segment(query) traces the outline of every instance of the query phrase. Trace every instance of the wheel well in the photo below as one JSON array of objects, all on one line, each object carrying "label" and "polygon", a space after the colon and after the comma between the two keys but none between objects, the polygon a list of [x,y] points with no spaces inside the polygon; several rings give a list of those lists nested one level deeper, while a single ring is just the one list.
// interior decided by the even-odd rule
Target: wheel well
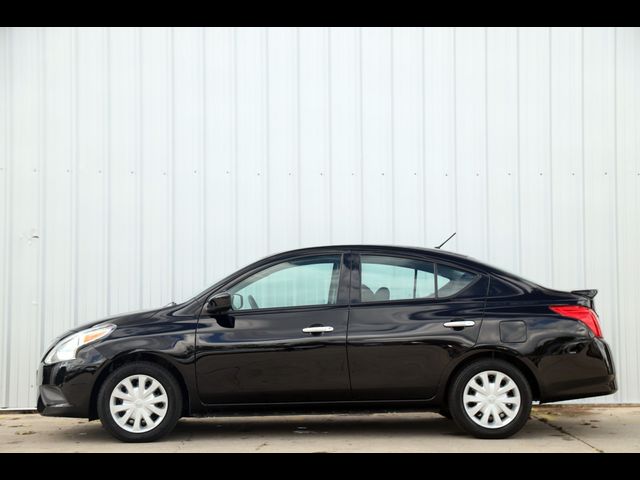
[{"label": "wheel well", "polygon": [[89,419],[93,420],[98,418],[97,409],[97,399],[100,388],[110,373],[125,364],[135,361],[145,361],[159,365],[165,368],[176,379],[181,391],[183,402],[182,415],[186,417],[189,413],[189,396],[187,387],[183,377],[175,367],[168,361],[154,354],[145,352],[138,352],[116,357],[107,367],[103,369],[95,383],[92,390],[91,395],[89,415]]},{"label": "wheel well", "polygon": [[533,400],[540,400],[540,388],[537,380],[534,374],[528,366],[523,361],[512,355],[506,353],[493,351],[484,351],[471,356],[460,362],[448,376],[447,383],[443,393],[442,403],[446,405],[450,388],[458,372],[470,364],[482,358],[495,359],[500,359],[509,363],[522,372],[528,382],[532,392]]}]

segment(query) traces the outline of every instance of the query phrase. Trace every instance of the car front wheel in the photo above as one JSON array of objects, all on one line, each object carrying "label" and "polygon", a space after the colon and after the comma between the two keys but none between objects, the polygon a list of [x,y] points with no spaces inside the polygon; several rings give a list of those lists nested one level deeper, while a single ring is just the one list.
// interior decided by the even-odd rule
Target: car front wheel
[{"label": "car front wheel", "polygon": [[461,370],[454,380],[449,397],[449,406],[453,419],[459,427],[478,438],[506,438],[516,433],[525,425],[531,411],[532,397],[530,386],[521,371],[507,362],[501,360],[487,359],[470,364]]},{"label": "car front wheel", "polygon": [[179,387],[173,375],[158,365],[148,362],[134,362],[117,369],[110,374],[102,385],[98,395],[98,415],[104,427],[115,437],[126,442],[148,442],[157,440],[170,432],[178,421],[182,410],[182,398]]}]

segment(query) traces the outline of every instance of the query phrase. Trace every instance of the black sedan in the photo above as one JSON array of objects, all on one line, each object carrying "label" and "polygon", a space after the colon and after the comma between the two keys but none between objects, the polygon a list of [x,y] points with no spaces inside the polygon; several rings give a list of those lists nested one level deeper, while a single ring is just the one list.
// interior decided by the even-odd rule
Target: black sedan
[{"label": "black sedan", "polygon": [[528,419],[532,401],[547,402],[611,394],[617,390],[613,363],[594,309],[595,289],[567,292],[548,289],[465,256],[433,249],[352,245],[301,249],[271,256],[239,270],[183,304],[102,319],[63,334],[46,350],[38,373],[39,395],[37,408],[42,415],[99,418],[107,430],[122,441],[154,441],[171,431],[181,416],[237,412],[322,411],[389,409],[437,410],[467,432],[481,438],[505,438],[519,431]]}]

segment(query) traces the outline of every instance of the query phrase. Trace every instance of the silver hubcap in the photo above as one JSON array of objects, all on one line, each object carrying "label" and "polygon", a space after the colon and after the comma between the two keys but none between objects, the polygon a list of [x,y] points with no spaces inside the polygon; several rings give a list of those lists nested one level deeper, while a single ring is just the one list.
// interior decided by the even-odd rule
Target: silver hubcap
[{"label": "silver hubcap", "polygon": [[520,392],[515,382],[507,375],[498,371],[483,371],[471,378],[465,387],[463,395],[463,402],[465,411],[472,421],[485,428],[494,429],[504,427],[514,420],[520,410],[521,402]]},{"label": "silver hubcap", "polygon": [[110,402],[110,410],[112,417],[119,426],[128,432],[137,433],[143,433],[151,430],[160,424],[166,415],[168,408],[168,397],[162,384],[152,377],[147,375],[132,375],[119,382],[111,393]]}]

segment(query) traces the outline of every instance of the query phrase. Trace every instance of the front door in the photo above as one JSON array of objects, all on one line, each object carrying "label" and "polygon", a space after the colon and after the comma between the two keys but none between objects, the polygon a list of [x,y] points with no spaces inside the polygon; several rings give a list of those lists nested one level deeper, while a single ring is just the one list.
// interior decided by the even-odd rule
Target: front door
[{"label": "front door", "polygon": [[452,359],[475,344],[481,324],[488,281],[485,275],[430,260],[387,255],[383,253],[367,254],[363,253],[355,262],[352,289],[352,303],[349,323],[348,350],[353,398],[357,400],[418,400],[434,397],[443,372]]},{"label": "front door", "polygon": [[233,309],[224,315],[210,316],[203,308],[197,332],[197,353],[196,370],[198,389],[202,402],[206,404],[304,402],[346,400],[349,396],[349,375],[346,354],[346,341],[348,314],[349,270],[345,267],[342,254],[336,253],[293,258],[268,265],[235,280],[223,288],[233,295]]}]

